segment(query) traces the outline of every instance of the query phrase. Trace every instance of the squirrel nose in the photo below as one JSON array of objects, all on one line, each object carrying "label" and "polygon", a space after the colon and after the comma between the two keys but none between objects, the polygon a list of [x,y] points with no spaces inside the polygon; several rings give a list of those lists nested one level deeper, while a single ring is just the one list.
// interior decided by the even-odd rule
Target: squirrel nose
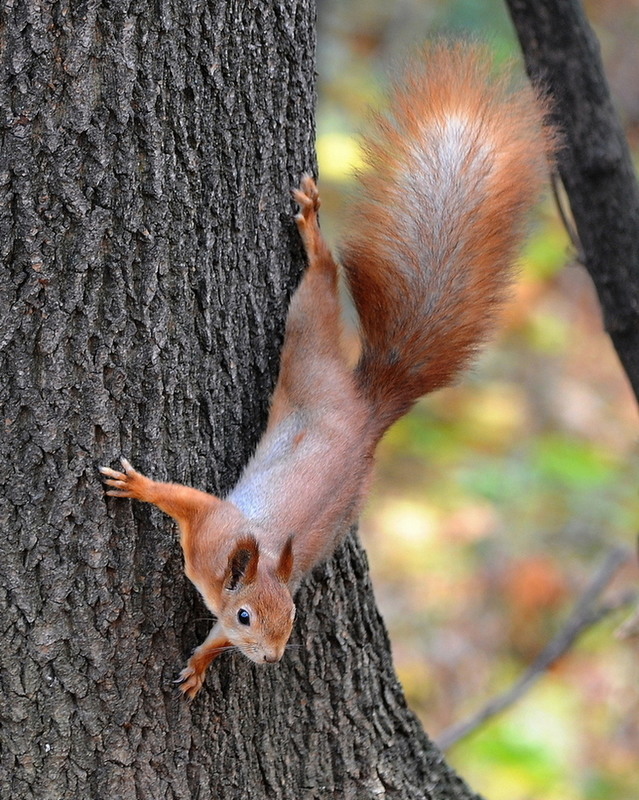
[{"label": "squirrel nose", "polygon": [[281,657],[277,654],[270,653],[272,654],[264,654],[263,658],[264,662],[269,663],[275,663],[279,661]]}]

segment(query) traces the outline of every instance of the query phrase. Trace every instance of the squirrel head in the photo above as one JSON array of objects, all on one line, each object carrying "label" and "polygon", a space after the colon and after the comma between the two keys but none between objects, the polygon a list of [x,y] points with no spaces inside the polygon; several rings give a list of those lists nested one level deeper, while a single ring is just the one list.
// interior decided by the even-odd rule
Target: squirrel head
[{"label": "squirrel head", "polygon": [[287,584],[291,576],[293,564],[292,537],[288,539],[276,563],[260,555],[258,543],[254,537],[248,536],[237,542],[229,557],[223,583],[221,612],[218,619],[229,641],[254,663],[275,663],[281,659],[290,636],[295,615],[295,606]]}]

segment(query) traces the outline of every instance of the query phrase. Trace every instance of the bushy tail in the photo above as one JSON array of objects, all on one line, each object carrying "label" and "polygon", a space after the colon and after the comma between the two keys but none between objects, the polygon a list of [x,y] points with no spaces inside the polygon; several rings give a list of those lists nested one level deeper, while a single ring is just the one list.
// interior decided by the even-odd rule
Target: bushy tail
[{"label": "bushy tail", "polygon": [[451,46],[439,45],[427,51],[423,59],[412,64],[395,89],[388,111],[375,119],[373,131],[363,140],[369,168],[360,175],[361,189],[350,210],[342,260],[361,324],[362,354],[355,373],[362,391],[372,402],[380,435],[422,395],[450,382],[492,330],[495,315],[510,281],[512,263],[523,233],[525,215],[537,197],[548,171],[548,159],[554,148],[554,133],[544,122],[548,108],[529,85],[511,90],[511,75],[494,79],[490,60],[484,48],[466,43]]}]

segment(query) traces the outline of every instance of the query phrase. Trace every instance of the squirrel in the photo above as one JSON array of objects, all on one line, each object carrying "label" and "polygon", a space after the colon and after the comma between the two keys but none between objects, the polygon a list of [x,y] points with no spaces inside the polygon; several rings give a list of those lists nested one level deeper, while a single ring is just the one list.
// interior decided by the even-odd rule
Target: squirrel
[{"label": "squirrel", "polygon": [[371,483],[375,448],[385,431],[423,395],[451,383],[495,326],[495,317],[512,278],[512,264],[523,235],[525,217],[542,188],[556,144],[555,130],[547,121],[549,102],[529,85],[512,90],[509,75],[493,78],[490,59],[482,46],[464,43],[428,47],[423,57],[412,63],[392,94],[388,110],[377,116],[363,143],[368,166],[359,176],[359,192],[347,213],[347,237],[342,249],[342,267],[359,319],[361,353],[355,366],[344,355],[337,266],[318,226],[319,195],[314,180],[306,174],[293,194],[300,209],[295,218],[309,264],[289,306],[279,374],[264,435],[237,483],[225,499],[178,484],[157,482],[137,472],[125,458],[120,471],[101,466],[109,495],[152,503],[178,522],[186,573],[217,620],[203,643],[196,648],[178,679],[182,692],[192,699],[202,686],[208,665],[223,651],[235,647],[255,663],[279,662],[291,635],[295,614],[294,595],[305,575],[331,555],[359,513]]}]

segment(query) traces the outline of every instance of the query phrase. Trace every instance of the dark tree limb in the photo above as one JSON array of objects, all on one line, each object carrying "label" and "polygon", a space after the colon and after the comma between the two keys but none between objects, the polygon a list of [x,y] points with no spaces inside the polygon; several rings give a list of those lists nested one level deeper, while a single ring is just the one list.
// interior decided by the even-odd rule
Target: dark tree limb
[{"label": "dark tree limb", "polygon": [[580,0],[506,0],[525,58],[527,70],[532,80],[547,88],[554,101],[554,115],[562,134],[564,145],[558,159],[559,172],[567,192],[583,252],[585,265],[594,282],[603,312],[605,325],[635,393],[639,399],[639,192],[628,145],[612,103],[601,60],[598,42],[588,22]]}]

